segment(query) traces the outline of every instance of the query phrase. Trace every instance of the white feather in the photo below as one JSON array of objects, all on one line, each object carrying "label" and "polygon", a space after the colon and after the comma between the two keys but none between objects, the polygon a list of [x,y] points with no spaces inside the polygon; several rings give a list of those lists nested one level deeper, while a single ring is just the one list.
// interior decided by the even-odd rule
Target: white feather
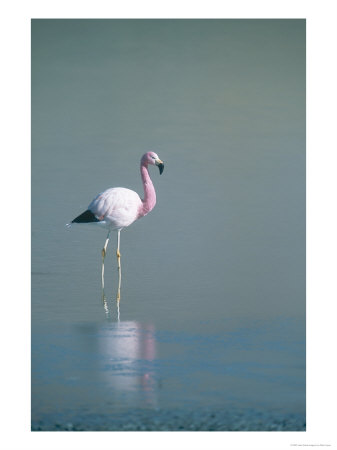
[{"label": "white feather", "polygon": [[90,204],[88,208],[96,217],[103,224],[110,229],[120,229],[128,226],[136,220],[139,216],[139,211],[142,205],[142,202],[138,194],[134,191],[126,188],[117,187],[108,189],[98,194]]}]

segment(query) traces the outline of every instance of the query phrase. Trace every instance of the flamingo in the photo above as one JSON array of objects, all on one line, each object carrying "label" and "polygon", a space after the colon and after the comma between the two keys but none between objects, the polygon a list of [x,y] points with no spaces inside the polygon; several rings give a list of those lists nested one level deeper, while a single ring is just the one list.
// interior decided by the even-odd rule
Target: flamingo
[{"label": "flamingo", "polygon": [[121,187],[110,188],[100,193],[94,198],[85,211],[74,219],[68,226],[74,223],[91,223],[96,224],[108,229],[108,232],[102,252],[102,288],[104,291],[104,262],[111,231],[116,229],[117,233],[117,252],[116,250],[119,278],[117,296],[118,303],[120,299],[121,279],[120,233],[123,228],[127,227],[140,218],[148,214],[154,207],[156,203],[156,193],[148,171],[148,165],[157,165],[161,175],[165,164],[161,161],[156,153],[150,151],[143,155],[140,162],[140,169],[144,192],[144,197],[143,201],[135,191]]}]

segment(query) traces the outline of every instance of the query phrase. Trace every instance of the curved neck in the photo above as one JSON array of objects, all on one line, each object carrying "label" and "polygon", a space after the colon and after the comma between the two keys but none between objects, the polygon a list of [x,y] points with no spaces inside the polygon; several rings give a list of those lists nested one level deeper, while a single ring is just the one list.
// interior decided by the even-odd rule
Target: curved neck
[{"label": "curved neck", "polygon": [[156,203],[156,195],[154,187],[151,179],[148,172],[147,164],[141,164],[140,170],[141,172],[141,176],[143,184],[144,194],[144,198],[142,201],[142,207],[140,213],[141,216],[143,216],[150,212],[154,207]]}]

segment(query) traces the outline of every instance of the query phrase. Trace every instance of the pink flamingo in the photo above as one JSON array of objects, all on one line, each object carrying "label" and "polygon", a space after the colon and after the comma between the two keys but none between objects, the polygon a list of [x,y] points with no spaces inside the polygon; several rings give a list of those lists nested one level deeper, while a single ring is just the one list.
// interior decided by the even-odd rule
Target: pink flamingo
[{"label": "pink flamingo", "polygon": [[156,193],[148,171],[148,165],[157,165],[161,175],[164,169],[164,165],[155,152],[147,152],[141,157],[140,168],[144,191],[144,197],[143,201],[135,191],[123,187],[110,188],[99,194],[95,197],[89,205],[87,210],[75,218],[71,223],[94,223],[109,229],[104,246],[102,250],[102,287],[104,290],[104,263],[111,230],[117,230],[117,259],[119,278],[117,297],[118,302],[120,299],[121,277],[120,250],[120,231],[131,224],[138,219],[148,214],[154,207],[156,203]]}]

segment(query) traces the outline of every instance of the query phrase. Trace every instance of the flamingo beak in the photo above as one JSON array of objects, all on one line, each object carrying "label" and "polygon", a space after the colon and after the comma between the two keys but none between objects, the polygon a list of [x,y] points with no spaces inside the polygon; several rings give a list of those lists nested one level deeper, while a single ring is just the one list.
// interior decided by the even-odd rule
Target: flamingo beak
[{"label": "flamingo beak", "polygon": [[157,166],[158,166],[160,174],[162,174],[164,170],[164,164],[159,158],[155,160],[156,167]]}]

